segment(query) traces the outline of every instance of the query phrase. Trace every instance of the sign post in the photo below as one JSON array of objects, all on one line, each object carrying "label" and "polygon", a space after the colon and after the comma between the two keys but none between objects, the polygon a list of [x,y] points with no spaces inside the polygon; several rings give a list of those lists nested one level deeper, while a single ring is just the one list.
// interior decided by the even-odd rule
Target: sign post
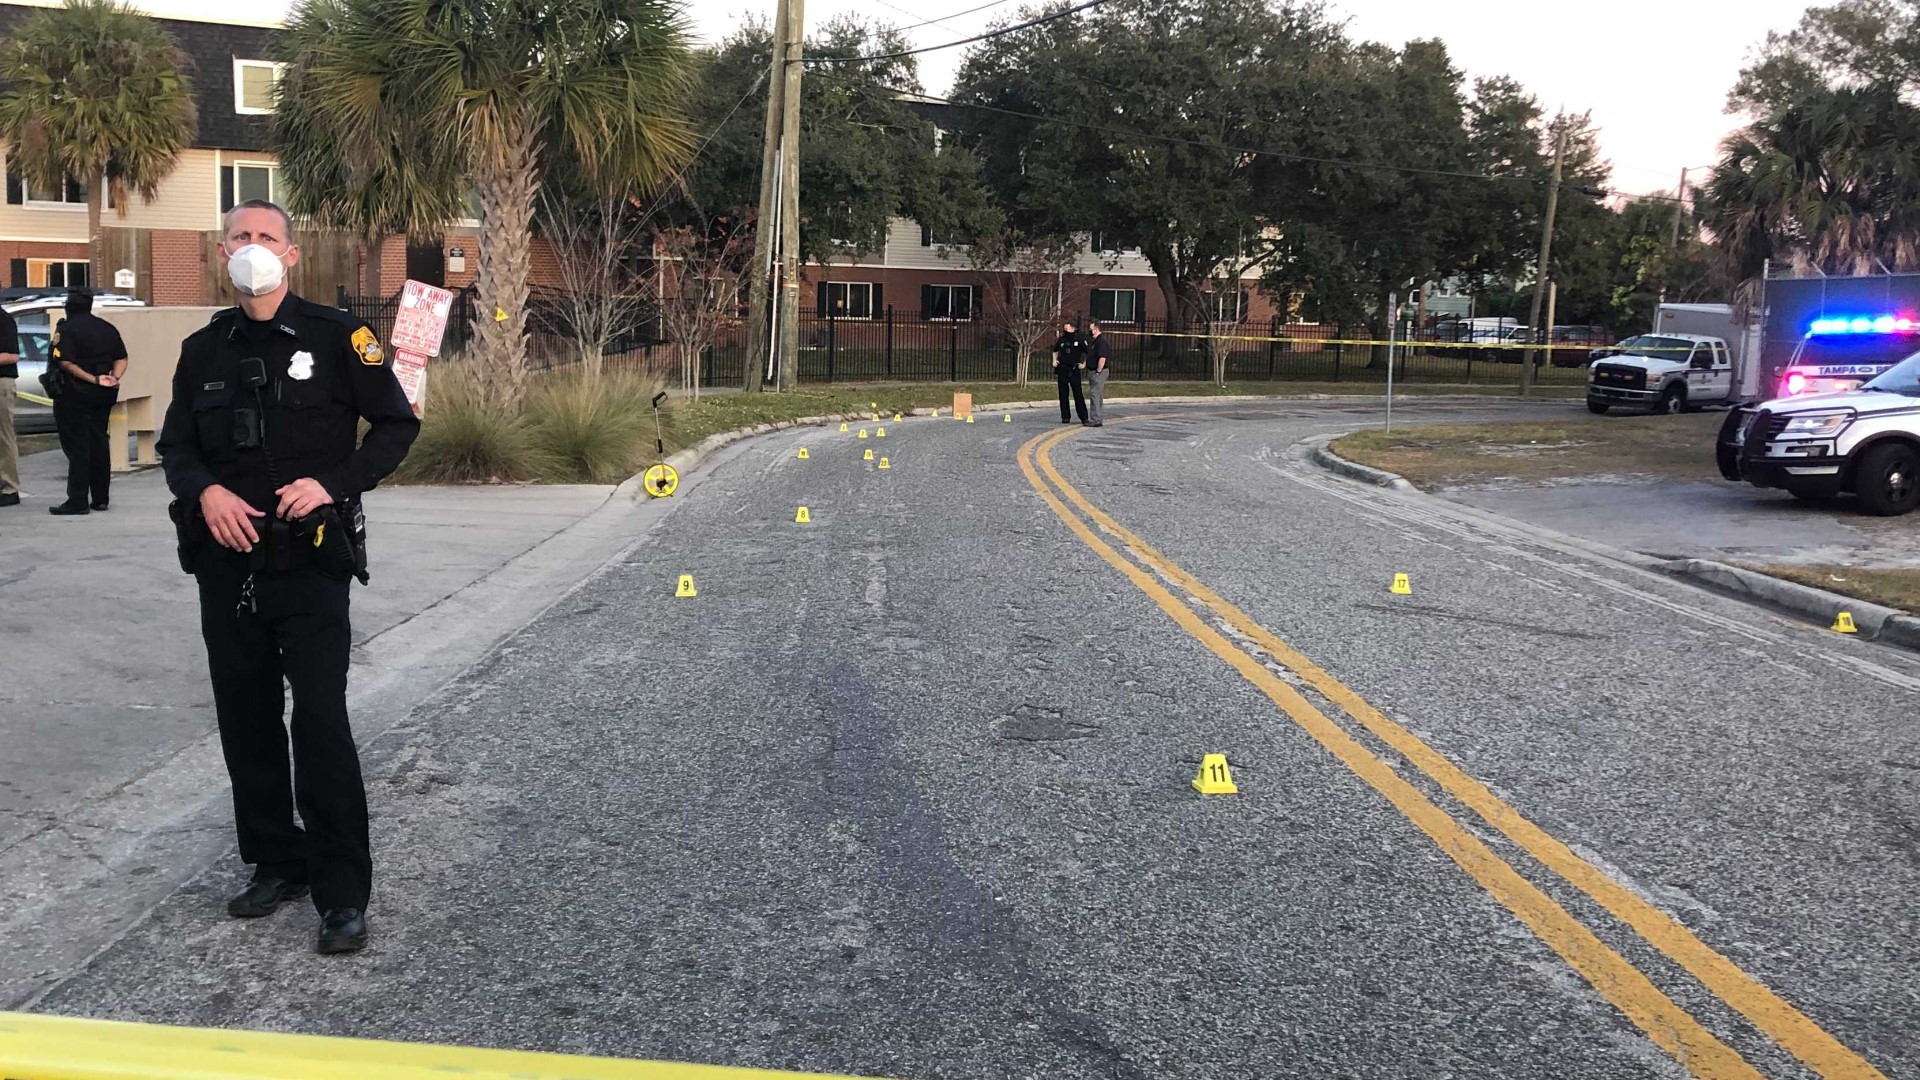
[{"label": "sign post", "polygon": [[447,290],[410,279],[404,282],[390,338],[395,360],[394,370],[408,401],[417,415],[423,411],[427,361],[440,353],[455,294]]}]

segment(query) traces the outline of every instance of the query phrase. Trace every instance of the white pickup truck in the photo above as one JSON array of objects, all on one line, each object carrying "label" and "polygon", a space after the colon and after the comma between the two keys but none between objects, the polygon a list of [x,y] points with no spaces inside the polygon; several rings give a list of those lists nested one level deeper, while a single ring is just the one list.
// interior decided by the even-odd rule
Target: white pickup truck
[{"label": "white pickup truck", "polygon": [[1675,333],[1637,335],[1606,349],[1595,350],[1587,381],[1586,396],[1589,411],[1601,415],[1616,407],[1641,408],[1663,413],[1679,413],[1710,404],[1727,404],[1735,400],[1734,367],[1726,341],[1717,337]]}]

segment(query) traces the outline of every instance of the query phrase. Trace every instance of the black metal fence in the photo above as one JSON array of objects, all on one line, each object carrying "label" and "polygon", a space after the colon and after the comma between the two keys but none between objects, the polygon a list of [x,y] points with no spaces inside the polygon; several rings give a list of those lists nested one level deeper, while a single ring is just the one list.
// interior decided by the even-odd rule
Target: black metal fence
[{"label": "black metal fence", "polygon": [[[1005,382],[1017,379],[1018,351],[1006,332],[984,321],[929,320],[889,308],[871,319],[800,316],[800,382]],[[1536,349],[1514,341],[1464,340],[1446,329],[1422,332],[1409,326],[1396,331],[1393,368],[1396,381],[1484,386],[1518,385],[1524,360],[1531,355],[1539,383],[1577,385],[1584,382],[1588,351],[1612,340],[1599,328],[1557,328],[1550,346]],[[1366,328],[1275,321],[1265,323],[1243,322],[1218,333],[1218,345],[1226,351],[1225,381],[1382,382],[1387,378],[1387,346]],[[1104,324],[1115,378],[1140,381],[1207,382],[1216,377],[1207,326],[1170,329],[1164,319]],[[538,291],[529,299],[529,361],[540,370],[578,361],[570,305],[558,292]],[[704,387],[741,387],[748,353],[743,325],[729,328],[702,358],[700,381]],[[669,363],[652,318],[643,318],[608,349],[608,355],[646,366]],[[471,289],[457,293],[442,352],[458,353],[473,343],[477,321],[486,316]],[[340,295],[338,305],[368,322],[385,341],[391,330],[398,299]],[[1044,381],[1051,377],[1050,336],[1026,358],[1029,380]]]}]

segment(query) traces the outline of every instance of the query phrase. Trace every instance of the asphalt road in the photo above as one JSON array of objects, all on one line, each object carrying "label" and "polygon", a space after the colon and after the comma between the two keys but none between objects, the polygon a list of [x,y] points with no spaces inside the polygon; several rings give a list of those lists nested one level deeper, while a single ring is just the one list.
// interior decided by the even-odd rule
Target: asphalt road
[{"label": "asphalt road", "polygon": [[[240,923],[220,915],[241,868],[229,861],[189,886],[35,1007],[81,1015],[906,1077],[1651,1077],[1920,1075],[1920,668],[1905,657],[1486,526],[1429,502],[1351,485],[1302,462],[1299,439],[1371,421],[1377,402],[1116,409],[1104,430],[1057,429],[1046,411],[974,424],[912,419],[871,440],[816,430],[761,438],[714,472],[644,539],[390,734],[372,778],[376,852],[375,947],[348,960],[310,956],[311,911]],[[1200,798],[1188,784],[1206,753],[1228,754],[1240,794]],[[1518,409],[1428,401],[1405,410],[1408,422],[1524,414]],[[700,595],[673,597],[688,572]]]}]

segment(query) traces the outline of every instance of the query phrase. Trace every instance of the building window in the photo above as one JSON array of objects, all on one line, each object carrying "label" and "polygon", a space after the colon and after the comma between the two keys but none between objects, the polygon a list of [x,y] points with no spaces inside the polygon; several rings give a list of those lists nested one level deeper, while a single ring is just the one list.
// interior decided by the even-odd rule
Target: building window
[{"label": "building window", "polygon": [[1236,290],[1230,293],[1206,292],[1208,319],[1213,322],[1245,322],[1249,312],[1249,294],[1243,290]]},{"label": "building window", "polygon": [[266,200],[281,204],[283,189],[278,176],[278,165],[262,162],[249,163],[238,163],[222,167],[221,190],[221,212],[225,213],[239,203],[251,200]]},{"label": "building window", "polygon": [[824,310],[819,314],[835,318],[856,319],[868,319],[873,317],[873,285],[869,283],[824,282]]},{"label": "building window", "polygon": [[944,321],[971,321],[973,313],[973,288],[968,285],[925,285],[923,289],[922,317],[929,320]]},{"label": "building window", "polygon": [[28,259],[26,286],[30,288],[60,289],[65,288],[84,288],[89,286],[89,263],[85,260]]},{"label": "building window", "polygon": [[1041,320],[1050,321],[1053,317],[1056,307],[1053,288],[1021,287],[1016,289],[1015,304],[1020,318],[1026,320]]},{"label": "building window", "polygon": [[1119,323],[1132,323],[1138,321],[1140,307],[1138,290],[1118,289],[1093,289],[1090,300],[1091,318],[1096,321]]},{"label": "building window", "polygon": [[40,189],[23,176],[22,181],[24,204],[32,206],[67,208],[85,208],[87,196],[85,186],[70,177],[60,189],[50,191]]},{"label": "building window", "polygon": [[235,112],[245,115],[258,115],[271,114],[274,110],[274,91],[284,71],[285,65],[280,63],[236,58],[234,62]]}]

